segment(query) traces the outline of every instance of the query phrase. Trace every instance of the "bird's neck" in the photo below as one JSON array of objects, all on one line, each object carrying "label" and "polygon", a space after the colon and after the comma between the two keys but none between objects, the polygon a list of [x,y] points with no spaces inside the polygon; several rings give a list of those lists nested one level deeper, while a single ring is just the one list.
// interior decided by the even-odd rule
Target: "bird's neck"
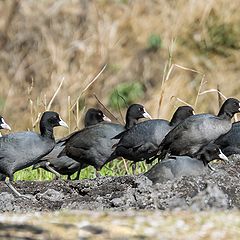
[{"label": "bird's neck", "polygon": [[221,108],[217,116],[223,119],[228,120],[230,121],[234,115],[233,113],[226,111],[225,111]]},{"label": "bird's neck", "polygon": [[127,130],[131,128],[132,127],[137,124],[137,120],[135,119],[131,119],[127,118],[126,120],[125,129],[127,129]]},{"label": "bird's neck", "polygon": [[175,126],[179,124],[181,121],[182,123],[182,118],[181,120],[174,116],[173,116],[169,124],[171,126]]},{"label": "bird's neck", "polygon": [[41,136],[46,137],[50,139],[53,139],[54,141],[53,128],[52,127],[48,127],[42,126],[40,124],[40,130]]}]

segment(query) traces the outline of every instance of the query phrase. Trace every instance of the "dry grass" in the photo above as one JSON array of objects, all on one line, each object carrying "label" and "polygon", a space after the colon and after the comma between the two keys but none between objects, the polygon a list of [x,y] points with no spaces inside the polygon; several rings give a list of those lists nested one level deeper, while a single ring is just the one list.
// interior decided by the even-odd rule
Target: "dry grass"
[{"label": "dry grass", "polygon": [[[124,1],[116,0],[109,1],[103,0],[94,1],[82,0],[46,0],[40,1],[30,0],[20,1],[14,0],[8,1],[0,1],[0,79],[1,83],[0,96],[0,111],[15,131],[33,127],[38,123],[39,113],[48,108],[60,112],[63,118],[69,120],[72,131],[81,126],[82,113],[87,107],[100,106],[93,93],[107,106],[110,94],[117,85],[123,82],[137,81],[143,84],[145,92],[144,96],[136,101],[143,103],[152,115],[169,118],[176,106],[182,104],[179,99],[195,106],[197,112],[207,111],[216,112],[218,108],[217,93],[213,93],[198,95],[206,90],[219,88],[226,97],[232,96],[240,98],[238,81],[240,53],[239,49],[240,29],[239,31],[240,16],[236,10],[240,5],[240,1],[214,0],[205,0],[201,1],[189,0],[170,1],[166,0],[147,1],[141,0]],[[162,46],[159,50],[149,48],[148,39],[152,34],[161,36]],[[57,136],[68,134],[64,130],[58,129]],[[114,114],[120,119],[120,115],[116,110]],[[101,72],[106,63],[106,69]]]}]

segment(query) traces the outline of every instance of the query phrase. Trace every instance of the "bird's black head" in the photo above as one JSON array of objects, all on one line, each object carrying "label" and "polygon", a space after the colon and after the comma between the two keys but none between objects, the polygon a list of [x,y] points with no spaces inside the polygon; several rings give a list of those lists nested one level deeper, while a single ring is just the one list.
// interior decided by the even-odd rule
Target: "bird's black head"
[{"label": "bird's black head", "polygon": [[228,98],[223,104],[221,108],[220,109],[218,116],[225,116],[227,118],[232,118],[234,114],[240,112],[240,103],[238,99],[232,98]]},{"label": "bird's black head", "polygon": [[192,107],[188,106],[181,106],[179,107],[178,107],[173,116],[170,123],[171,126],[175,126],[181,122],[183,121],[190,116],[194,115],[194,109]]},{"label": "bird's black head", "polygon": [[40,129],[41,135],[51,137],[53,137],[53,128],[57,126],[62,126],[67,128],[68,126],[60,117],[58,113],[51,111],[48,111],[44,112],[41,118],[40,123]]},{"label": "bird's black head", "polygon": [[139,104],[133,104],[131,105],[130,105],[127,111],[126,116],[126,126],[125,126],[127,129],[131,127],[137,123],[137,119],[138,120],[141,118],[147,118],[151,119],[151,116],[146,112],[145,107]]},{"label": "bird's black head", "polygon": [[215,159],[220,159],[224,161],[228,161],[228,159],[223,153],[219,147],[219,146],[213,143],[209,143],[209,144],[205,146],[197,153],[198,157],[198,158],[203,159],[203,157],[206,162],[209,162]]},{"label": "bird's black head", "polygon": [[101,110],[93,108],[92,108],[88,109],[88,110],[85,115],[84,123],[85,127],[89,126],[94,125],[103,121],[106,121],[111,122],[111,120],[107,117],[105,116]]},{"label": "bird's black head", "polygon": [[0,116],[0,129],[6,129],[11,130],[10,126],[7,124],[2,116]]}]

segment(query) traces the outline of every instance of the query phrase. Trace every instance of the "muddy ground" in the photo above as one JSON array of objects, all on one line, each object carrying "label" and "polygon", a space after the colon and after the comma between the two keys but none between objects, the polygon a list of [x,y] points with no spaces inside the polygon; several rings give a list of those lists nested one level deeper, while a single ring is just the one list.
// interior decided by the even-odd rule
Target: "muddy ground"
[{"label": "muddy ground", "polygon": [[77,240],[75,239],[84,240],[138,240],[153,240],[157,239],[162,240],[217,240],[240,240],[240,214],[236,211],[210,211],[206,212],[176,211],[126,211],[122,212],[110,211],[102,212],[104,211],[62,211],[60,212],[47,213],[7,214],[0,215],[0,240],[21,240],[25,239],[30,240]]},{"label": "muddy ground", "polygon": [[65,181],[61,180],[55,181],[45,181],[39,182],[19,181],[13,184],[21,193],[30,195],[31,199],[29,200],[15,197],[5,185],[2,181],[0,184],[1,191],[0,196],[0,212],[18,212],[53,211],[65,209],[78,210],[118,210],[116,211],[147,209],[173,210],[174,209],[199,211],[197,210],[226,209],[240,209],[240,186],[239,182],[240,172],[240,158],[237,156],[232,156],[230,164],[213,164],[217,171],[197,176],[182,177],[178,179],[161,184],[157,184],[153,185],[151,181],[143,175],[135,176],[107,177],[102,177],[98,179],[75,181]]}]

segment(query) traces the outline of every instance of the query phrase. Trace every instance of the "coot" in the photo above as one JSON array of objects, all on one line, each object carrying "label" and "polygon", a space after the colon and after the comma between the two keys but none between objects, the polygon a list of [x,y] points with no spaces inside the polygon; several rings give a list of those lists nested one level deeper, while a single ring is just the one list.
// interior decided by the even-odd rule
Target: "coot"
[{"label": "coot", "polygon": [[192,158],[188,156],[172,156],[160,162],[155,165],[147,172],[144,175],[148,177],[154,183],[161,183],[178,178],[185,176],[192,176],[199,175],[203,173],[208,171],[208,169],[204,163],[204,162],[208,162],[215,159],[221,159],[225,161],[228,159],[222,152],[218,146],[214,144],[209,144],[202,149],[197,158]]},{"label": "coot", "polygon": [[[66,141],[64,140],[69,138],[69,136],[65,137],[65,138],[58,140],[54,148],[49,154],[44,157],[37,163],[33,165],[33,169],[42,168],[55,174],[57,178],[60,178],[60,174],[63,175],[68,175],[68,179],[70,180],[71,179],[71,175],[78,171],[78,173],[75,179],[79,179],[80,171],[88,166],[87,164],[83,163],[81,164],[73,159],[66,156],[63,156],[58,158],[59,153],[63,150],[65,142]],[[85,115],[84,122],[85,127],[91,126],[103,121],[111,121],[110,119],[105,116],[101,110],[93,108],[89,108]]]},{"label": "coot", "polygon": [[67,127],[67,124],[60,118],[59,114],[55,112],[48,111],[43,113],[40,122],[40,129],[41,135],[34,132],[19,132],[5,135],[0,138],[0,173],[7,176],[5,182],[10,189],[18,196],[23,196],[12,186],[11,181],[13,181],[13,176],[15,172],[28,167],[34,164],[40,159],[47,154],[53,149],[55,145],[55,141],[53,133],[53,127],[60,126]]},{"label": "coot", "polygon": [[158,158],[163,159],[167,154],[176,155],[186,155],[192,157],[205,145],[215,140],[220,136],[226,133],[230,130],[232,125],[231,120],[234,114],[240,111],[240,105],[239,100],[232,98],[228,98],[223,104],[217,116],[209,114],[200,114],[191,116],[186,119],[167,134],[164,139],[160,145],[159,150],[160,154]]},{"label": "coot", "polygon": [[151,158],[158,152],[158,148],[163,139],[168,132],[178,124],[188,117],[193,115],[193,108],[188,106],[180,106],[175,112],[170,122],[166,120],[161,119],[157,119],[145,121],[138,124],[129,129],[118,136],[113,137],[117,139],[120,138],[120,139],[114,151],[108,161],[109,161],[118,157],[123,157],[127,159],[135,162],[140,161]]},{"label": "coot", "polygon": [[[0,116],[0,129],[6,129],[11,130],[10,126],[7,124],[2,116]],[[6,178],[6,176],[2,174],[0,174],[0,181],[4,181]],[[1,138],[1,134],[0,132],[0,136]]]},{"label": "coot", "polygon": [[240,122],[236,122],[232,124],[232,127],[230,131],[223,135],[218,138],[215,142],[221,148],[223,152],[226,156],[229,156],[233,154],[240,154]]},{"label": "coot", "polygon": [[125,127],[119,124],[109,123],[100,123],[96,125],[89,127],[77,132],[71,136],[69,138],[66,142],[65,148],[60,154],[61,157],[66,155],[81,163],[85,163],[93,166],[97,171],[101,169],[104,165],[110,156],[113,151],[112,146],[117,143],[118,140],[112,138],[126,129],[129,129],[136,124],[138,119],[151,116],[145,111],[143,106],[139,104],[132,104],[128,109],[126,115],[126,123]]}]

